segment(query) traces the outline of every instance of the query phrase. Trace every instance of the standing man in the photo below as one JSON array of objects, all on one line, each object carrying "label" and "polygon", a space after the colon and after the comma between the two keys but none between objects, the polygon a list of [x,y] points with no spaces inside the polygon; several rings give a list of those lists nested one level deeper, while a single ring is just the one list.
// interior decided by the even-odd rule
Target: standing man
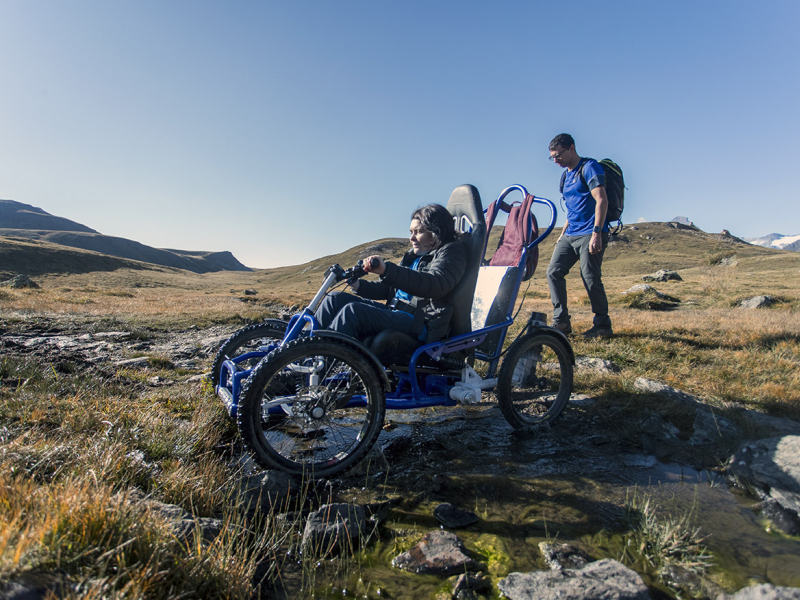
[{"label": "standing man", "polygon": [[567,208],[567,221],[557,242],[547,272],[547,277],[554,310],[553,317],[553,327],[566,334],[571,333],[572,329],[567,304],[567,291],[565,277],[573,265],[579,261],[582,280],[588,295],[594,315],[592,327],[583,333],[584,338],[609,337],[613,335],[606,294],[601,279],[602,258],[609,239],[609,228],[606,218],[608,203],[605,187],[605,174],[602,166],[595,160],[580,157],[576,151],[574,139],[568,134],[559,134],[549,143],[550,160],[567,169],[562,176],[562,194]]}]

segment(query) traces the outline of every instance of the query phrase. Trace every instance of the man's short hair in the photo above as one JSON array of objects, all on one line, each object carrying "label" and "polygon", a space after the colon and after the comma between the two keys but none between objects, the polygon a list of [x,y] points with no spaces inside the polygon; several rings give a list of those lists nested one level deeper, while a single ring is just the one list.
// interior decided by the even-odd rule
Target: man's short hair
[{"label": "man's short hair", "polygon": [[560,147],[564,149],[568,149],[575,144],[573,137],[569,134],[565,133],[562,133],[553,138],[549,145],[549,149],[553,151]]}]

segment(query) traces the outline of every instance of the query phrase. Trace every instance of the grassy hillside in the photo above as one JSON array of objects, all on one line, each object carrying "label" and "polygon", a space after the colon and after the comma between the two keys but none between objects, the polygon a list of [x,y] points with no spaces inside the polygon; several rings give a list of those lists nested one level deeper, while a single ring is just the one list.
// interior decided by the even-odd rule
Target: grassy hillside
[{"label": "grassy hillside", "polygon": [[[241,324],[281,313],[284,305],[301,304],[315,292],[327,267],[336,262],[345,267],[372,253],[397,260],[409,244],[403,238],[368,243],[305,264],[258,271],[197,274],[31,240],[0,238],[0,281],[16,273],[29,274],[40,288],[0,289],[0,484],[5,494],[0,505],[0,581],[30,577],[64,578],[77,585],[70,598],[229,598],[280,597],[279,589],[304,590],[284,597],[306,597],[327,578],[341,587],[359,577],[362,562],[323,560],[298,553],[303,511],[328,501],[332,488],[307,488],[291,506],[252,515],[244,507],[240,490],[246,479],[236,431],[209,387],[192,380],[208,369],[217,343]],[[693,422],[678,405],[637,390],[633,382],[642,376],[700,396],[720,416],[735,420],[740,407],[800,420],[800,254],[750,246],[737,239],[658,222],[627,227],[608,249],[605,278],[616,336],[609,340],[584,341],[579,334],[570,338],[577,356],[609,359],[620,371],[611,375],[576,369],[575,392],[595,398],[584,418],[603,430],[599,444],[619,445],[621,452],[640,452],[638,429],[626,429],[644,412],[661,414],[688,436]],[[679,301],[673,311],[644,310],[624,291],[660,267],[679,271],[683,281],[652,284]],[[544,273],[557,233],[543,244],[539,270],[523,292],[524,306],[516,331],[529,310],[552,312]],[[577,269],[568,278],[573,327],[579,332],[591,325],[591,314]],[[534,499],[527,486],[519,513],[565,502],[563,488],[548,481]],[[68,337],[84,339],[99,351],[114,348],[114,360],[91,361],[71,352]],[[176,504],[190,515],[190,538],[180,537],[158,503]],[[739,299],[765,293],[779,299],[771,309],[736,309]],[[222,529],[215,541],[203,541],[200,519],[218,519]],[[460,474],[443,485],[486,485],[486,475]],[[427,477],[416,487],[398,486],[405,496],[426,495]],[[466,444],[450,465],[472,461],[475,450]],[[704,450],[697,462],[708,465],[729,455]],[[739,421],[745,435],[759,437],[758,428]],[[345,487],[341,497],[353,502],[357,492]],[[536,541],[553,540],[546,524]],[[163,349],[176,341],[187,342],[171,354]],[[189,363],[175,363],[182,354],[192,355]],[[420,521],[416,506],[407,513]]]}]

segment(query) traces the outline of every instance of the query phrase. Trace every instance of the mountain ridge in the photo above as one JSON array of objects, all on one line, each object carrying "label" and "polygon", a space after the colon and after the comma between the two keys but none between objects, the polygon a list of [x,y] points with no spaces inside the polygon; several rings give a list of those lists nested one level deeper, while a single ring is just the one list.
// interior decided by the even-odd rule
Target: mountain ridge
[{"label": "mountain ridge", "polygon": [[197,273],[203,273],[227,270],[234,271],[249,271],[252,270],[239,262],[231,252],[195,251],[156,248],[125,238],[105,235],[72,220],[52,215],[40,208],[12,200],[0,200],[0,235],[8,237],[42,241],[69,247],[92,251],[111,256],[191,271]]},{"label": "mountain ridge", "polygon": [[800,252],[800,235],[786,235],[778,233],[770,233],[765,236],[757,238],[742,238],[749,243],[763,247],[772,248],[797,252]]}]

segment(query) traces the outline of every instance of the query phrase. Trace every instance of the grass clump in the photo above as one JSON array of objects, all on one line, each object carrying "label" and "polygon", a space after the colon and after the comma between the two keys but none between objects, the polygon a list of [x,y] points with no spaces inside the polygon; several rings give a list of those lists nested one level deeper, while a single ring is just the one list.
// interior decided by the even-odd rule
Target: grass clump
[{"label": "grass clump", "polygon": [[637,292],[626,293],[616,300],[616,304],[638,310],[662,311],[673,310],[679,307],[681,301],[677,298],[664,293],[659,292],[654,288],[649,286],[645,289]]},{"label": "grass clump", "polygon": [[670,514],[660,514],[652,497],[635,489],[626,498],[625,504],[626,518],[631,525],[631,530],[624,536],[620,561],[653,578],[665,583],[670,572],[676,567],[685,572],[701,575],[713,566],[713,558],[703,543],[708,539],[696,525],[696,504],[688,511],[678,516]]}]

